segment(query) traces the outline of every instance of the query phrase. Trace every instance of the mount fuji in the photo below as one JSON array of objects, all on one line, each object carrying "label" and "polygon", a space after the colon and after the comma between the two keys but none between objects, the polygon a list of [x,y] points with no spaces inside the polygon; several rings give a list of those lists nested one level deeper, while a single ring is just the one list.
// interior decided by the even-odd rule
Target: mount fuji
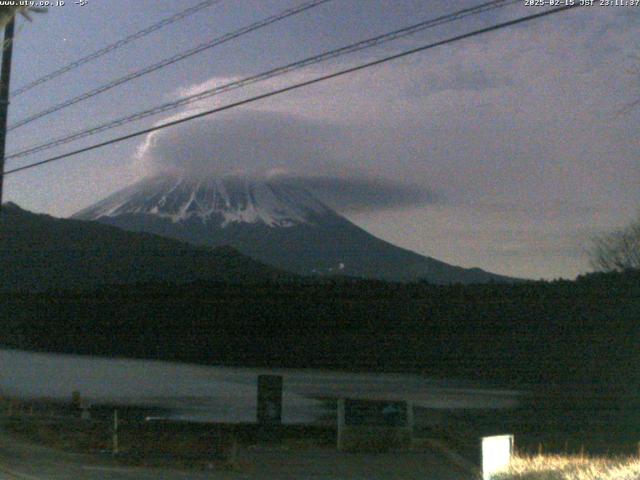
[{"label": "mount fuji", "polygon": [[253,258],[284,270],[303,275],[340,275],[397,281],[423,280],[437,284],[460,283],[510,282],[514,279],[486,272],[478,268],[467,269],[455,266],[397,247],[366,232],[327,206],[297,182],[285,178],[261,179],[234,177],[208,178],[192,178],[167,175],[147,178],[73,215],[73,219],[96,221],[126,230],[147,232],[196,244],[214,247],[228,245]]}]

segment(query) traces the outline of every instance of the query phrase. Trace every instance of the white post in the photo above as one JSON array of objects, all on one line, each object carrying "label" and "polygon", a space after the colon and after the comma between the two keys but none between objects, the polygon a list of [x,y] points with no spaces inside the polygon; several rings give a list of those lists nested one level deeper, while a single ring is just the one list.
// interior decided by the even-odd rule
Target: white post
[{"label": "white post", "polygon": [[114,413],[113,420],[114,420],[113,427],[113,453],[114,455],[119,453],[118,431],[118,423],[119,425],[118,416],[118,411],[114,409]]},{"label": "white post", "polygon": [[491,480],[492,476],[501,471],[507,469],[510,463],[513,452],[514,444],[514,435],[499,435],[497,436],[484,437],[481,439],[482,459],[482,468],[483,480]]}]

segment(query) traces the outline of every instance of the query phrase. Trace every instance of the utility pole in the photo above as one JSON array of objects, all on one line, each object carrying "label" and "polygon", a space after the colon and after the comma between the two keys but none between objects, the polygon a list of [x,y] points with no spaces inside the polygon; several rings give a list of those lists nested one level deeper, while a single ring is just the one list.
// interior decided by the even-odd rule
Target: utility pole
[{"label": "utility pole", "polygon": [[0,212],[2,208],[4,175],[5,153],[9,96],[9,90],[14,31],[15,21],[15,16],[6,26],[4,30],[4,36],[0,77]]}]

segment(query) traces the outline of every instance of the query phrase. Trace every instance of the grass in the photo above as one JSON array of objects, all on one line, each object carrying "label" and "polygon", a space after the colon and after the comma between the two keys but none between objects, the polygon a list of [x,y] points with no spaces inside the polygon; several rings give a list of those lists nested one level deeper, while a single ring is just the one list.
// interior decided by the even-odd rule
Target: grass
[{"label": "grass", "polygon": [[551,455],[537,455],[535,456],[517,456],[513,458],[508,471],[493,476],[493,480],[640,480],[640,458],[626,457],[615,458]]},{"label": "grass", "polygon": [[[119,454],[113,459],[128,465],[160,466],[169,465],[185,468],[199,468],[212,465],[223,467],[232,460],[230,454],[233,447],[233,439],[230,431],[214,428],[205,428],[200,425],[171,424],[163,425],[140,422],[122,422],[119,429]],[[19,415],[1,419],[2,427],[5,432],[23,441],[56,449],[66,452],[94,454],[98,453],[111,455],[113,440],[111,423],[103,419],[93,419],[89,421],[82,421],[76,418],[48,418],[36,415]]]},{"label": "grass", "polygon": [[226,468],[235,465],[238,445],[244,447],[256,444],[276,444],[288,449],[304,450],[335,444],[335,430],[327,427],[299,426],[282,426],[271,432],[262,431],[258,425],[195,424],[183,422],[160,421],[144,422],[145,414],[134,409],[118,409],[121,414],[119,426],[119,455],[111,456],[113,444],[113,421],[111,408],[92,408],[91,420],[81,420],[79,412],[64,404],[52,401],[30,402],[11,401],[0,397],[0,429],[19,440],[71,453],[106,454],[115,461],[127,465],[150,466],[170,466],[184,468]]}]

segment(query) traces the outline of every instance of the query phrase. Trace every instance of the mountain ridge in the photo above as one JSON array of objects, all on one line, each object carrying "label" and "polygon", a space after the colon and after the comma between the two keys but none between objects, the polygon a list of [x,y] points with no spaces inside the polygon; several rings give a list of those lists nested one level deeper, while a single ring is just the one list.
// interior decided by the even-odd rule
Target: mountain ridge
[{"label": "mountain ridge", "polygon": [[233,177],[197,179],[178,177],[156,177],[143,180],[75,214],[72,218],[96,221],[131,231],[151,233],[209,247],[230,245],[245,255],[280,269],[300,275],[342,275],[391,281],[426,281],[439,284],[458,283],[511,282],[518,280],[472,268],[461,268],[393,245],[370,234],[324,204],[300,185],[285,178],[253,179]]}]

